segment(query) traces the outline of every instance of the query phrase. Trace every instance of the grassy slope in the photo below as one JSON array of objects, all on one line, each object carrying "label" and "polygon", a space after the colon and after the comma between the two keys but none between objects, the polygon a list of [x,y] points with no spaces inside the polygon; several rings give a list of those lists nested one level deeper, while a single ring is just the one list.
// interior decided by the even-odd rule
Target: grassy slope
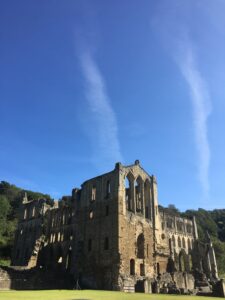
[{"label": "grassy slope", "polygon": [[[199,296],[187,296],[167,295],[145,294],[136,293],[134,294],[130,294],[119,292],[98,291],[88,290],[81,291],[63,290],[53,290],[49,291],[0,291],[0,300],[41,300],[39,299],[47,300],[108,300],[106,299],[113,300],[143,300],[147,299],[152,300],[178,300],[182,299],[191,300],[200,300]],[[204,300],[210,299],[212,300],[217,298],[204,297]],[[216,299],[221,299],[220,297]]]}]

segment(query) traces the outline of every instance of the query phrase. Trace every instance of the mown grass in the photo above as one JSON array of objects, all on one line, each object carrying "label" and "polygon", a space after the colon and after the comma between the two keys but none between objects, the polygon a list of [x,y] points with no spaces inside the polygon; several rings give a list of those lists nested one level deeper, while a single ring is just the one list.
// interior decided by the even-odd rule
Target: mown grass
[{"label": "mown grass", "polygon": [[[0,300],[143,300],[177,300],[198,300],[203,298],[196,296],[165,295],[155,294],[145,294],[137,293],[131,294],[120,292],[103,291],[85,290],[80,291],[72,290],[50,290],[46,291],[0,291]],[[204,300],[217,299],[209,297],[204,297]]]}]

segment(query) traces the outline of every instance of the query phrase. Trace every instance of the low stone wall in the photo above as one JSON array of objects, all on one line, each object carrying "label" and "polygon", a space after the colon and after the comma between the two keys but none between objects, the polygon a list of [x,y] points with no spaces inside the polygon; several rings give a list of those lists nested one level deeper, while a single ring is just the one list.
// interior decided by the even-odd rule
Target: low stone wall
[{"label": "low stone wall", "polygon": [[60,273],[47,270],[43,270],[35,268],[27,270],[27,269],[8,267],[0,267],[0,290],[5,290],[12,289],[19,290],[52,289],[58,289],[73,288],[73,283],[71,277],[64,274],[63,273],[63,277]]}]

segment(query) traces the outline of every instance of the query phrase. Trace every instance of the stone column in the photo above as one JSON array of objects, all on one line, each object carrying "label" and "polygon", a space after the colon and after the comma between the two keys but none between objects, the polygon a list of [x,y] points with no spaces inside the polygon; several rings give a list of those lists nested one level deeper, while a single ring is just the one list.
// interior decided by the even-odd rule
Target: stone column
[{"label": "stone column", "polygon": [[193,216],[193,222],[192,220],[193,224],[193,228],[194,238],[197,239],[198,239],[198,233],[196,221],[195,216]]},{"label": "stone column", "polygon": [[136,205],[135,192],[135,188],[134,186],[135,182],[133,178],[131,179],[130,180],[130,191],[131,203],[131,207],[133,212],[136,213]]},{"label": "stone column", "polygon": [[218,271],[216,259],[215,254],[214,248],[212,244],[212,242],[210,242],[209,249],[209,255],[211,266],[211,271],[214,278],[218,279]]},{"label": "stone column", "polygon": [[142,180],[141,185],[141,192],[140,190],[141,194],[141,211],[144,217],[145,217],[145,206],[144,191],[144,183]]}]

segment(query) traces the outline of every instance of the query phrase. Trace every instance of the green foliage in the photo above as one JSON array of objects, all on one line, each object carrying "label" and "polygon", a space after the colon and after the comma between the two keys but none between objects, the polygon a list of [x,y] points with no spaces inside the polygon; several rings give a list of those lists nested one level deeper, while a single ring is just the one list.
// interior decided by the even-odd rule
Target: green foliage
[{"label": "green foliage", "polygon": [[49,195],[44,194],[27,190],[23,190],[5,181],[1,181],[0,184],[0,258],[6,258],[10,257],[11,251],[12,245],[13,247],[14,235],[17,224],[17,218],[19,206],[21,205],[25,193],[25,191],[29,200],[36,200],[44,197],[51,206],[53,203],[53,199],[51,199]]},{"label": "green foliage", "polygon": [[225,209],[219,209],[211,211],[207,211],[201,208],[197,210],[188,210],[184,213],[182,215],[187,217],[191,217],[195,216],[198,228],[198,232],[200,240],[206,241],[206,232],[208,232],[212,239],[214,247],[218,265],[219,273],[224,275],[225,271]]},{"label": "green foliage", "polygon": [[0,266],[10,266],[10,259],[0,259]]}]

